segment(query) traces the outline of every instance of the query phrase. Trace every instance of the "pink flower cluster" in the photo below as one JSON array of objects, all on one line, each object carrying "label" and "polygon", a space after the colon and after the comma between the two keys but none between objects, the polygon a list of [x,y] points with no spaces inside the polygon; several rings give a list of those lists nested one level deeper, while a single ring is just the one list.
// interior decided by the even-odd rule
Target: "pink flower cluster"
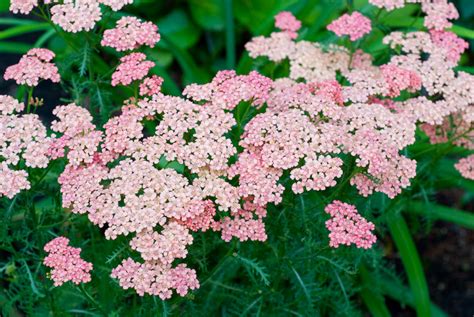
[{"label": "pink flower cluster", "polygon": [[275,16],[275,27],[290,35],[291,38],[295,38],[297,37],[297,33],[296,33],[301,27],[301,22],[295,18],[293,14],[292,13],[287,11],[282,11],[284,12],[281,12]]},{"label": "pink flower cluster", "polygon": [[329,236],[330,240],[330,246],[336,248],[342,245],[347,245],[354,244],[359,248],[369,249],[376,241],[376,237],[372,232],[375,228],[373,223],[369,222],[361,216],[359,214],[355,206],[335,200],[325,207],[325,212],[331,215],[331,219],[326,221],[326,227],[330,232]]},{"label": "pink flower cluster", "polygon": [[52,268],[50,275],[53,281],[55,286],[59,286],[69,281],[73,282],[75,284],[85,283],[91,280],[90,272],[93,268],[92,264],[83,260],[80,256],[81,249],[69,246],[69,239],[64,237],[57,237],[49,242],[44,246],[44,250],[49,253],[43,262],[45,266]]},{"label": "pink flower cluster", "polygon": [[421,9],[426,14],[424,24],[428,29],[442,30],[451,27],[451,23],[450,20],[459,18],[459,14],[453,3],[448,3],[448,0],[369,0],[370,3],[380,8],[384,8],[388,11],[404,7],[406,3],[421,3]]},{"label": "pink flower cluster", "polygon": [[336,35],[341,36],[348,35],[351,41],[355,41],[361,38],[366,34],[370,33],[371,29],[371,23],[370,19],[369,19],[358,12],[355,12],[351,14],[345,14],[332,22],[327,26],[327,29],[335,33]]},{"label": "pink flower cluster", "polygon": [[125,56],[120,59],[120,63],[116,70],[112,75],[112,87],[120,84],[125,86],[130,85],[134,81],[143,79],[148,73],[150,69],[154,67],[155,63],[151,61],[146,61],[146,55],[142,53],[132,53]]},{"label": "pink flower cluster", "polygon": [[[44,0],[44,4],[50,4],[51,20],[56,24],[62,27],[65,31],[74,33],[82,31],[88,31],[93,29],[96,23],[100,20],[102,15],[100,5],[103,4],[111,7],[113,11],[118,11],[124,6],[133,2],[133,0],[66,0],[62,1],[56,0]],[[33,9],[39,5],[39,0],[10,0],[10,10],[14,13],[29,14]]]},{"label": "pink flower cluster", "polygon": [[8,67],[3,75],[5,80],[13,79],[20,85],[26,85],[32,87],[38,85],[40,79],[48,80],[48,79],[56,83],[60,81],[60,76],[57,68],[51,61],[55,55],[53,52],[47,49],[39,48],[30,49],[20,60],[19,63]]},{"label": "pink flower cluster", "polygon": [[47,155],[50,139],[48,138],[46,129],[36,114],[30,114],[20,115],[16,114],[24,109],[24,104],[9,96],[4,95],[0,95],[0,161],[1,165],[0,172],[0,197],[4,195],[11,198],[23,189],[27,189],[31,186],[27,179],[28,173],[23,170],[19,170],[19,164],[23,161],[26,166],[34,168],[44,168],[48,165],[49,159]]},{"label": "pink flower cluster", "polygon": [[459,162],[455,164],[455,168],[461,173],[461,175],[467,179],[474,180],[474,154],[472,154],[467,157],[460,160],[459,161]]},{"label": "pink flower cluster", "polygon": [[101,43],[102,46],[108,46],[114,48],[118,51],[123,51],[132,50],[138,48],[139,46],[146,45],[153,48],[160,39],[157,26],[151,22],[141,22],[138,18],[128,16],[124,17],[117,21],[116,27],[105,31]]}]

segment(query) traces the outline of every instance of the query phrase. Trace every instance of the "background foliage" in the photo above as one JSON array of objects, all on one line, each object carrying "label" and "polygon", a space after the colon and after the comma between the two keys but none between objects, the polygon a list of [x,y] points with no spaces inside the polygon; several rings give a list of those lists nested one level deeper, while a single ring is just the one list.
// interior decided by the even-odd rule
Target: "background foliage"
[{"label": "background foliage", "polygon": [[[368,312],[376,316],[391,316],[384,299],[391,298],[414,308],[419,316],[446,316],[444,312],[431,301],[420,258],[411,233],[429,231],[435,220],[445,220],[474,230],[474,214],[466,212],[474,196],[474,184],[461,178],[452,166],[454,161],[467,151],[449,144],[430,145],[423,134],[419,132],[417,144],[408,148],[406,155],[418,160],[418,175],[411,187],[393,201],[380,194],[374,194],[368,199],[357,199],[356,191],[344,180],[334,189],[297,195],[285,191],[284,202],[277,207],[270,207],[266,223],[269,242],[222,242],[213,231],[197,235],[186,263],[198,270],[201,288],[186,297],[163,301],[156,297],[140,297],[131,290],[125,291],[109,276],[111,269],[127,256],[136,257],[123,237],[110,241],[82,215],[75,215],[62,208],[57,177],[63,168],[61,161],[52,163],[49,170],[31,170],[33,189],[19,194],[12,200],[0,199],[0,307],[3,316],[65,316],[72,315],[145,316],[335,316],[360,316]],[[258,59],[253,62],[243,50],[243,46],[252,36],[271,33],[273,26],[273,16],[281,10],[291,10],[304,23],[300,38],[327,44],[337,42],[337,37],[324,29],[327,24],[347,10],[348,5],[369,16],[378,16],[374,30],[364,42],[362,49],[374,55],[376,64],[384,62],[388,57],[382,47],[382,37],[395,29],[420,29],[422,25],[418,5],[409,5],[403,9],[378,14],[377,9],[362,0],[268,0],[262,1],[240,0],[137,1],[120,13],[106,12],[95,33],[68,34],[43,21],[40,16],[14,17],[8,14],[8,1],[1,0],[0,34],[1,72],[31,47],[48,47],[61,57],[56,60],[63,79],[62,87],[42,83],[35,94],[45,99],[45,106],[40,109],[43,120],[50,121],[51,108],[60,103],[74,102],[86,106],[94,115],[99,125],[120,109],[123,100],[134,94],[128,87],[110,89],[109,79],[118,58],[114,51],[98,47],[101,30],[112,27],[121,14],[132,14],[157,23],[162,37],[157,48],[145,50],[149,58],[158,64],[151,70],[165,79],[163,92],[177,96],[187,83],[204,83],[210,80],[217,70],[236,68],[240,74],[256,69],[268,76],[276,77],[281,70]],[[362,251],[354,248],[329,249],[323,207],[336,195],[355,203],[367,219],[375,223],[380,242],[371,250]],[[44,244],[56,235],[67,235],[75,246],[83,248],[83,258],[94,263],[93,281],[79,288],[70,284],[54,289],[42,264]],[[473,73],[474,5],[470,0],[454,1],[462,16],[452,31],[470,41],[471,50],[462,57],[460,69]],[[442,206],[437,193],[446,188],[463,189],[455,208]],[[0,81],[1,92],[23,96],[23,90]],[[404,268],[383,256],[394,252],[393,245],[399,254]],[[240,104],[238,120],[241,125],[249,118]]]}]

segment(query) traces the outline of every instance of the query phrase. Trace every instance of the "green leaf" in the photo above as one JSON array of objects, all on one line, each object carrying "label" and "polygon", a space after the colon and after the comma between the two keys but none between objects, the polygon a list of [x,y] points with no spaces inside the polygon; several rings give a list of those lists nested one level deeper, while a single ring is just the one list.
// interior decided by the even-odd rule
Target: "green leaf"
[{"label": "green leaf", "polygon": [[5,53],[23,54],[27,52],[31,47],[31,45],[27,43],[15,42],[0,42],[0,52]]},{"label": "green leaf", "polygon": [[191,14],[195,21],[203,28],[209,30],[219,31],[224,28],[225,20],[224,5],[222,0],[189,0],[188,2],[190,9]]},{"label": "green leaf", "polygon": [[409,201],[406,207],[406,212],[413,212],[425,216],[429,218],[441,220],[451,222],[470,229],[474,229],[474,213],[467,212],[465,211],[443,206],[438,204],[431,203],[427,203],[415,201]]},{"label": "green leaf", "polygon": [[250,274],[254,274],[256,276],[267,286],[270,284],[269,277],[268,273],[266,272],[266,268],[261,265],[257,260],[251,259],[246,258],[236,254],[236,258],[242,263],[245,268]]},{"label": "green leaf", "polygon": [[426,280],[419,256],[412,238],[407,225],[401,213],[396,210],[390,210],[387,214],[387,223],[390,231],[398,250],[407,275],[410,287],[413,293],[414,299],[415,309],[419,317],[427,317],[431,316],[430,299]]},{"label": "green leaf", "polygon": [[[176,46],[182,49],[186,49],[196,44],[200,36],[200,29],[195,26],[190,20],[187,14],[183,10],[177,9],[169,14],[165,17],[159,20],[157,24],[159,28],[159,32],[166,37]],[[167,47],[167,43],[160,41],[157,46],[163,47]]]},{"label": "green leaf", "polygon": [[49,29],[51,27],[50,24],[46,23],[33,23],[31,24],[19,25],[5,30],[0,32],[0,40],[2,40],[8,38],[17,36],[28,33],[40,31]]}]

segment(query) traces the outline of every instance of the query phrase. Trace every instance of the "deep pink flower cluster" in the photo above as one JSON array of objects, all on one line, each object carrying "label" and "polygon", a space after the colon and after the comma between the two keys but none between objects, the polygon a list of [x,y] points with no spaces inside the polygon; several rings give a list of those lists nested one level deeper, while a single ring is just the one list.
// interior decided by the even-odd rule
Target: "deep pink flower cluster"
[{"label": "deep pink flower cluster", "polygon": [[370,19],[369,19],[358,12],[355,12],[351,14],[345,14],[332,22],[327,26],[327,29],[335,33],[336,35],[341,36],[348,35],[351,41],[355,41],[361,38],[366,34],[370,33],[371,29],[371,23]]},{"label": "deep pink flower cluster", "polygon": [[83,260],[80,256],[81,249],[69,246],[69,239],[64,237],[58,237],[48,242],[44,247],[44,251],[48,252],[48,256],[46,256],[43,262],[45,266],[52,268],[50,275],[53,281],[55,286],[59,286],[66,282],[70,281],[76,284],[85,283],[91,280],[90,272],[93,268],[92,264]]},{"label": "deep pink flower cluster", "polygon": [[39,48],[30,49],[20,60],[19,63],[8,67],[5,72],[4,76],[5,80],[13,79],[20,85],[25,85],[33,87],[38,85],[40,79],[48,80],[48,79],[56,83],[60,81],[60,76],[57,68],[51,61],[55,55],[53,52],[47,49]]},{"label": "deep pink flower cluster", "polygon": [[355,206],[335,200],[325,207],[325,212],[331,215],[331,219],[326,221],[326,227],[330,232],[329,236],[330,240],[330,246],[336,248],[342,245],[347,245],[354,244],[359,248],[369,249],[376,241],[376,237],[372,232],[375,228],[374,224],[368,221],[359,215]]},{"label": "deep pink flower cluster", "polygon": [[103,38],[101,42],[101,46],[108,46],[114,48],[118,51],[123,51],[132,50],[144,45],[151,47],[154,47],[155,45],[160,39],[157,26],[151,22],[142,22],[135,17],[127,16],[118,20],[115,28],[104,31]]}]

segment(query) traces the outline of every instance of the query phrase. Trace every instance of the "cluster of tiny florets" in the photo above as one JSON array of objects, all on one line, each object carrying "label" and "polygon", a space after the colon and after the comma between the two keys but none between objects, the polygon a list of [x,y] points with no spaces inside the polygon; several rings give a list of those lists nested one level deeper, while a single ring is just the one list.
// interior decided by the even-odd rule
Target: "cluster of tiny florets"
[{"label": "cluster of tiny florets", "polygon": [[370,33],[371,29],[371,23],[370,19],[369,19],[358,12],[355,12],[351,14],[345,14],[334,21],[327,26],[327,29],[335,33],[336,35],[341,36],[348,35],[351,41],[355,41],[361,38],[366,34]]},{"label": "cluster of tiny florets", "polygon": [[359,215],[355,206],[336,200],[325,207],[325,212],[331,215],[331,219],[326,221],[326,227],[330,232],[329,236],[330,240],[330,246],[337,248],[341,245],[347,245],[354,244],[359,248],[369,249],[376,241],[376,237],[372,232],[375,228],[374,224],[368,221]]},{"label": "cluster of tiny florets", "polygon": [[37,86],[40,80],[50,80],[56,83],[60,81],[60,76],[57,68],[51,61],[55,55],[53,52],[47,49],[34,48],[28,51],[20,60],[17,64],[9,66],[6,70],[4,76],[5,80],[13,79],[20,85],[26,85],[32,87]]},{"label": "cluster of tiny florets", "polygon": [[459,161],[459,162],[455,164],[455,168],[461,173],[461,175],[467,179],[474,180],[474,154],[460,160]]},{"label": "cluster of tiny florets", "polygon": [[91,263],[85,261],[80,257],[81,249],[69,246],[69,239],[64,237],[59,237],[50,241],[44,246],[44,250],[48,253],[43,262],[45,266],[52,268],[50,276],[53,281],[55,286],[59,286],[69,281],[73,282],[75,284],[85,283],[91,280],[90,272],[93,267]]},{"label": "cluster of tiny florets", "polygon": [[49,160],[47,154],[50,141],[45,127],[36,114],[25,114],[21,115],[17,113],[24,109],[24,104],[19,102],[12,97],[4,95],[0,95],[0,156],[1,168],[0,172],[2,181],[0,187],[0,196],[4,195],[11,198],[23,189],[27,189],[31,186],[27,178],[28,175],[26,171],[17,169],[22,161],[27,167],[38,168],[43,168],[47,167]]},{"label": "cluster of tiny florets", "polygon": [[151,22],[143,22],[134,17],[127,16],[118,20],[115,28],[104,31],[103,38],[101,42],[101,46],[108,46],[114,48],[118,51],[123,51],[132,50],[138,48],[139,46],[146,45],[153,48],[160,39],[157,26]]},{"label": "cluster of tiny florets", "polygon": [[[50,5],[51,21],[62,27],[65,31],[74,33],[82,31],[89,31],[93,29],[97,22],[101,20],[102,14],[100,4],[108,5],[113,11],[117,11],[127,4],[131,4],[134,0],[66,0],[62,1],[56,0],[44,0],[44,3]],[[41,3],[37,0],[11,0],[10,5],[10,10],[14,13],[28,14]]]},{"label": "cluster of tiny florets", "polygon": [[133,81],[140,80],[147,76],[150,69],[155,66],[154,62],[146,60],[146,55],[142,53],[132,53],[125,56],[120,59],[120,63],[116,70],[112,75],[112,86],[120,85],[129,86]]}]

